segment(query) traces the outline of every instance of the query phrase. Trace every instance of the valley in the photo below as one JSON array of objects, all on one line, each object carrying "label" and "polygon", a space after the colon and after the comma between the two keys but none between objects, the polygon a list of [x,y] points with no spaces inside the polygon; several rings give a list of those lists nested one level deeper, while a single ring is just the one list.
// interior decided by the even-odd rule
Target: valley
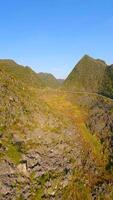
[{"label": "valley", "polygon": [[[82,64],[78,69],[79,73],[68,77],[67,80],[60,82],[52,76],[48,74],[37,74],[30,69],[19,65],[12,61],[0,61],[0,148],[0,199],[3,200],[86,200],[113,200],[113,115],[112,84],[112,78],[105,74],[105,68],[106,64],[99,60],[99,65],[98,67],[96,61],[85,57],[85,65],[83,57]],[[102,76],[104,65],[104,72],[103,77],[108,76],[100,81],[95,83],[95,78],[91,72],[84,75],[84,71],[93,65],[93,73],[97,73],[96,69],[100,66],[98,75]],[[102,81],[106,80],[109,86],[105,88],[103,95],[103,86],[107,83]]]}]

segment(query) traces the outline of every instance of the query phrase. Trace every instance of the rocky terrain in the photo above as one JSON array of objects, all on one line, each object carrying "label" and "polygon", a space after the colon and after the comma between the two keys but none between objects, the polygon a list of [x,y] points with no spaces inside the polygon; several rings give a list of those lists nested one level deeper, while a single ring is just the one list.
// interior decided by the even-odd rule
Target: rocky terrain
[{"label": "rocky terrain", "polygon": [[[97,94],[94,90],[94,93],[83,92],[81,93],[74,92],[60,88],[54,89],[45,87],[44,82],[40,85],[35,86],[33,81],[31,85],[26,83],[28,82],[23,80],[24,75],[23,73],[20,79],[20,68],[16,66],[16,73],[9,64],[7,67],[0,67],[0,152],[0,200],[73,200],[113,200],[113,100],[107,97]],[[105,65],[106,64],[99,60],[100,65]],[[28,78],[32,75],[26,72]],[[33,76],[37,75],[33,71]],[[25,70],[22,66],[22,70]]]}]

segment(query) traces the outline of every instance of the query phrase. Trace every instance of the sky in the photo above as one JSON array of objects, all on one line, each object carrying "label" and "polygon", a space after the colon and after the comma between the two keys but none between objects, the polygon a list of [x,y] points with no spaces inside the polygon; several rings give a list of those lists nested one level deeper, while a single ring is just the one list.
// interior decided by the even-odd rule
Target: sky
[{"label": "sky", "polygon": [[4,58],[11,59],[15,60],[17,63],[29,66],[37,72],[47,72],[52,73],[58,78],[65,78],[83,55],[87,54],[95,58],[99,58],[105,60],[109,64],[113,63],[113,0],[0,0],[0,58]]}]

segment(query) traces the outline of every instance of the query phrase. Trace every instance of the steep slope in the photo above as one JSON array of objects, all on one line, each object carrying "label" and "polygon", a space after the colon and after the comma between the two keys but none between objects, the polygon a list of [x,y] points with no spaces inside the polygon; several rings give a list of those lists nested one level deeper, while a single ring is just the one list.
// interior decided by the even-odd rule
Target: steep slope
[{"label": "steep slope", "polygon": [[103,81],[106,68],[106,64],[105,62],[98,59],[97,60],[90,57],[86,55],[78,62],[78,63],[74,68],[67,78],[64,82],[64,88],[71,90],[79,91],[84,92],[82,91],[91,92],[99,92],[100,90],[101,85]]},{"label": "steep slope", "polygon": [[[113,183],[111,170],[106,169],[109,163],[108,141],[106,137],[104,139],[104,143],[101,143],[101,138],[92,130],[93,126],[88,118],[88,115],[92,106],[96,104],[98,108],[99,101],[101,101],[100,97],[85,96],[69,94],[61,91],[49,90],[39,90],[27,87],[22,83],[2,70],[0,73],[0,88],[2,92],[0,94],[0,113],[1,111],[0,120],[0,192],[0,199],[3,200],[22,199],[37,200],[47,200],[54,199],[59,200],[82,199],[91,200],[109,197],[110,200],[112,199],[112,192]],[[107,103],[106,99],[103,99],[106,105],[111,110],[113,106],[113,102]],[[105,146],[106,151],[102,151]]]},{"label": "steep slope", "polygon": [[38,74],[40,78],[44,83],[46,87],[55,88],[59,87],[61,85],[61,81],[57,80],[52,74],[48,73],[41,73],[43,72],[39,73]]},{"label": "steep slope", "polygon": [[107,66],[105,71],[104,76],[103,82],[100,90],[100,93],[109,97],[113,98],[113,65],[109,66]]},{"label": "steep slope", "polygon": [[87,200],[104,199],[113,200],[113,176],[112,172],[113,166],[112,152],[113,128],[113,102],[111,99],[95,94],[75,94],[68,92],[48,88],[40,89],[30,86],[20,78],[16,78],[14,72],[14,76],[3,68],[0,71],[0,153],[0,200],[48,200],[52,199],[57,200],[80,200],[82,199]]},{"label": "steep slope", "polygon": [[22,66],[17,64],[17,63],[12,60],[0,60],[0,69],[3,69],[7,72],[12,75],[19,80],[20,80],[30,86],[35,87],[39,87],[37,88],[44,87],[44,83],[42,82],[40,78],[31,68]]}]

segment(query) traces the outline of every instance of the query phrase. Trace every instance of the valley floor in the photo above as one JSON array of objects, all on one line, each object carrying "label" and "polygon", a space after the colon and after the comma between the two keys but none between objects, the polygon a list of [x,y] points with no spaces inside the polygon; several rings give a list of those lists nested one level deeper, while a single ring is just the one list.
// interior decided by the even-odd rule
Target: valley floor
[{"label": "valley floor", "polygon": [[[112,101],[101,96],[89,94],[70,94],[63,91],[47,89],[37,91],[31,88],[35,98],[30,99],[29,94],[28,97],[29,101],[26,100],[25,106],[26,110],[16,121],[7,127],[0,130],[0,147],[1,151],[0,156],[0,199],[3,200],[42,200],[40,199],[49,200],[113,200],[113,185],[112,160],[110,160],[112,152],[111,141],[112,129],[111,131],[112,117],[112,111],[113,105]],[[11,100],[11,105],[6,102],[11,108],[15,109],[15,102]],[[26,103],[31,102],[30,105]],[[103,132],[103,138],[101,136]],[[30,111],[31,106],[32,104],[32,108]],[[105,124],[107,120],[107,125]]]}]

